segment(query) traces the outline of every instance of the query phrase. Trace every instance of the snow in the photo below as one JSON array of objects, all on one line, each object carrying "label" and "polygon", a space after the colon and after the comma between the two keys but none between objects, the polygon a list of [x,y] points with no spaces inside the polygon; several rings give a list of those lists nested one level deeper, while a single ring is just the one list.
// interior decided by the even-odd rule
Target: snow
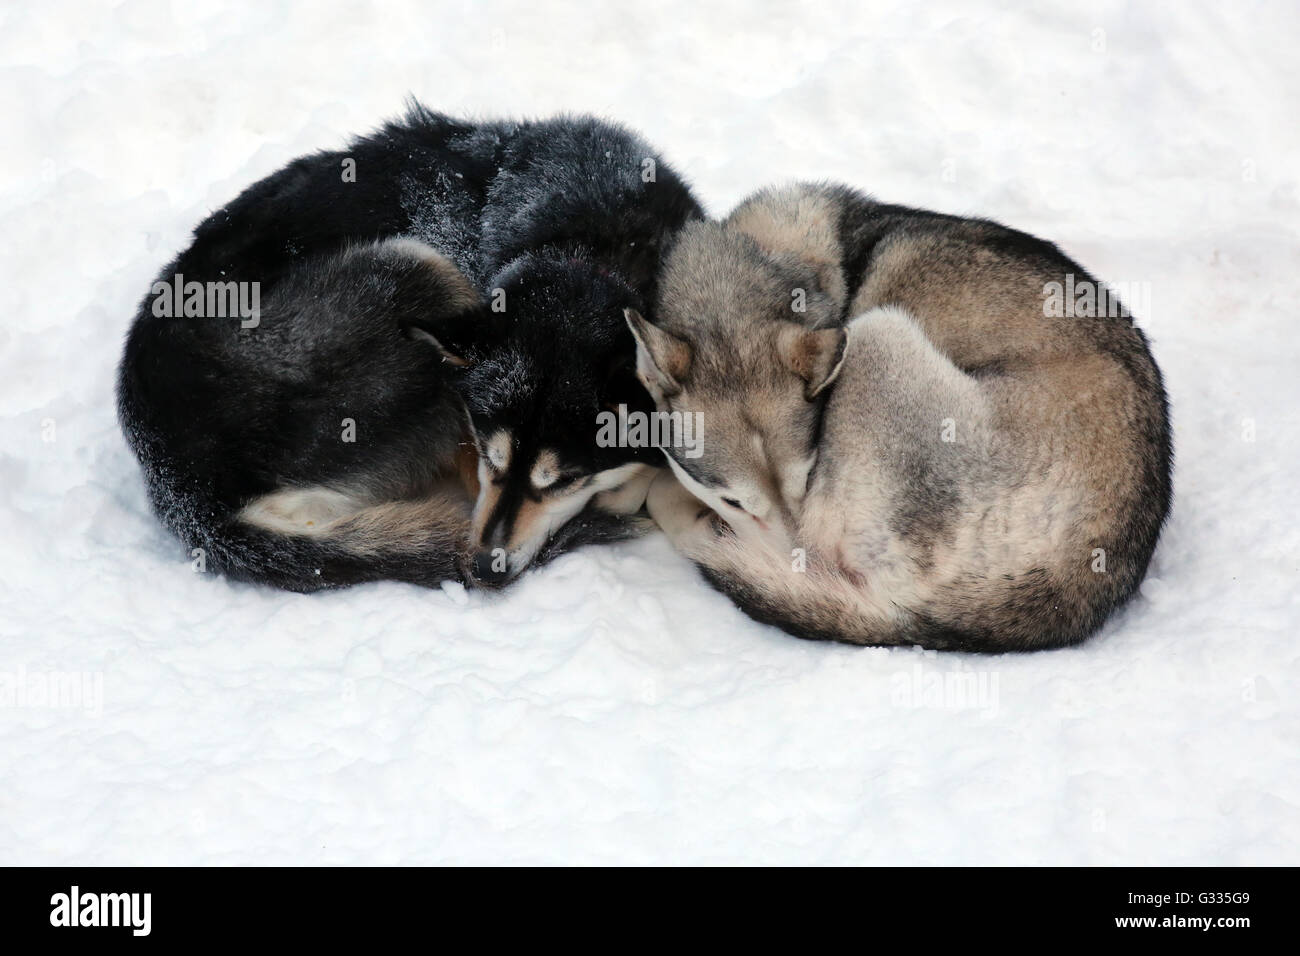
[{"label": "snow", "polygon": [[[995,5],[837,2],[714,6],[684,1],[566,6],[554,2],[251,4],[234,13],[218,2],[7,5],[0,28],[0,113],[6,122],[0,214],[7,312],[0,343],[0,862],[33,864],[531,862],[1300,864],[1299,540],[1294,471],[1300,463],[1300,349],[1293,304],[1300,296],[1300,61],[1294,56],[1300,13],[1285,4],[1037,4],[1022,12]],[[1149,288],[1148,329],[1171,392],[1178,456],[1175,510],[1140,597],[1085,647],[1035,656],[981,657],[807,644],[748,621],[658,537],[566,556],[500,596],[384,584],[310,597],[279,593],[200,574],[149,514],[138,471],[117,428],[111,392],[122,336],[146,285],[205,214],[284,162],[397,114],[408,91],[439,110],[486,117],[589,110],[623,120],[660,147],[719,215],[756,186],[802,176],[840,179],[893,201],[988,217],[1053,238],[1099,277]],[[41,696],[61,674],[76,677],[57,707]],[[955,676],[969,682],[971,698],[935,689]]]}]

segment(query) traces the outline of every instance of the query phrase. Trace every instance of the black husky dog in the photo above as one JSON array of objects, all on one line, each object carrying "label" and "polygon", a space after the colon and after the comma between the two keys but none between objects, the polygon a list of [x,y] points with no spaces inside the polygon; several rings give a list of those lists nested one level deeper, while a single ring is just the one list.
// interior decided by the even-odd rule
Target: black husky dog
[{"label": "black husky dog", "polygon": [[414,105],[405,117],[339,151],[306,156],[252,186],[197,227],[193,244],[165,269],[138,310],[119,370],[119,416],[160,518],[209,568],[303,592],[386,578],[428,585],[467,575],[478,583],[501,584],[560,548],[628,534],[657,460],[654,448],[600,447],[597,414],[621,404],[649,413],[654,407],[635,375],[635,349],[623,311],[653,304],[659,258],[682,225],[703,214],[682,180],[638,137],[620,127],[585,116],[519,123],[458,121]]}]

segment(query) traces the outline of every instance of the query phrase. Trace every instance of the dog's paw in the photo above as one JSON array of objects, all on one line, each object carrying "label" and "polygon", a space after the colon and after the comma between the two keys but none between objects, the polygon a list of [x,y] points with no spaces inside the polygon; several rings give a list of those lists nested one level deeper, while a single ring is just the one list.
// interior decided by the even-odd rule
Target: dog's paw
[{"label": "dog's paw", "polygon": [[658,475],[651,484],[647,494],[646,505],[651,516],[670,538],[674,540],[703,528],[711,532],[714,515],[711,509],[696,498],[680,484],[671,472],[665,470]]},{"label": "dog's paw", "polygon": [[657,475],[666,470],[643,465],[640,471],[619,487],[600,493],[594,498],[594,505],[601,510],[615,515],[631,515],[640,511],[645,504],[648,490]]}]

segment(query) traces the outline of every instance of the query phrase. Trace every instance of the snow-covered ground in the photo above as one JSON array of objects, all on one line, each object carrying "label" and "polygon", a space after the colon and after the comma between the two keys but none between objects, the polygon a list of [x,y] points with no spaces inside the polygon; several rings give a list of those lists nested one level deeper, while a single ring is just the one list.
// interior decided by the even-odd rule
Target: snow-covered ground
[{"label": "snow-covered ground", "polygon": [[[558,4],[554,2],[252,3],[236,15],[217,2],[41,3],[7,3],[0,14],[0,285],[6,296],[0,352],[0,863],[699,862],[1300,863],[1300,541],[1295,472],[1300,465],[1300,58],[1300,13],[1288,3],[1027,5],[1029,10],[907,2]],[[112,381],[126,324],[149,281],[206,213],[287,160],[396,114],[408,92],[445,111],[483,115],[594,111],[636,126],[685,172],[715,214],[761,184],[802,176],[841,179],[888,199],[996,219],[1052,238],[1107,281],[1142,283],[1151,298],[1142,318],[1167,377],[1177,432],[1176,508],[1140,597],[1085,647],[1034,656],[981,658],[803,643],[748,621],[658,538],[570,555],[497,597],[386,584],[315,596],[288,595],[197,573],[152,517],[113,412]],[[78,676],[60,707],[39,696],[61,675]]]}]

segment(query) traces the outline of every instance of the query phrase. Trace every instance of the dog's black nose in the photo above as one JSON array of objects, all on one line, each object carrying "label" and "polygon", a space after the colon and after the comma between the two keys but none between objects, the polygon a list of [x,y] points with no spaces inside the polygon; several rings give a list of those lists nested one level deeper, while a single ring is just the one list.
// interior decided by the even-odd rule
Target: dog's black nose
[{"label": "dog's black nose", "polygon": [[474,579],[480,583],[490,585],[502,585],[509,579],[509,570],[507,557],[501,549],[479,551],[475,554],[471,562],[471,572]]}]

